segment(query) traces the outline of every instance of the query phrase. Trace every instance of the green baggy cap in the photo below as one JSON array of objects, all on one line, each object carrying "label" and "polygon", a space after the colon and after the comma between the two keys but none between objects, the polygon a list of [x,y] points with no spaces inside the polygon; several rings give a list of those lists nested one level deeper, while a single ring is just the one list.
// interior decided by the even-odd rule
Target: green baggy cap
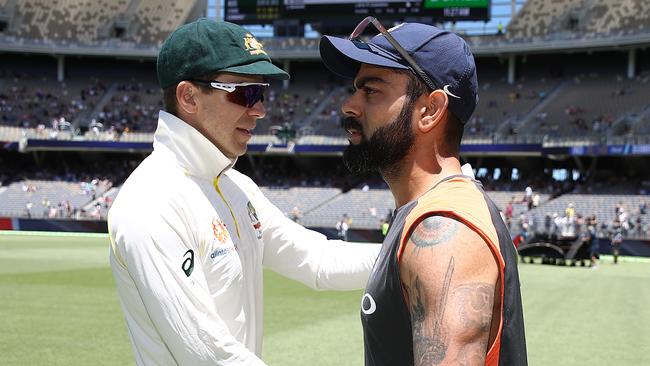
[{"label": "green baggy cap", "polygon": [[262,44],[249,32],[241,26],[227,22],[219,22],[202,18],[178,28],[166,39],[162,46],[157,59],[157,76],[160,85],[163,89],[176,83],[199,76],[219,72],[228,72],[240,74],[255,75],[284,80],[288,79],[289,75],[281,69],[273,65]]}]

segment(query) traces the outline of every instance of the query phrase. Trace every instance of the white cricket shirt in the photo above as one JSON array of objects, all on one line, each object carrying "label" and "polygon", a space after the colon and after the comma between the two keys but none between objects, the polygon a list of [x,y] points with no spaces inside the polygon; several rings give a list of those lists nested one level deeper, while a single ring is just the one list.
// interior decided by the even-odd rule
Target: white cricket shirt
[{"label": "white cricket shirt", "polygon": [[317,289],[348,290],[363,288],[379,251],[379,245],[362,245],[328,240],[321,234],[306,229],[290,220],[264,196],[252,180],[231,168],[233,163],[200,133],[176,117],[161,110],[154,140],[154,150],[131,175],[124,184],[109,213],[108,223],[111,241],[110,261],[137,365],[261,365],[262,325],[263,265],[279,273]]}]

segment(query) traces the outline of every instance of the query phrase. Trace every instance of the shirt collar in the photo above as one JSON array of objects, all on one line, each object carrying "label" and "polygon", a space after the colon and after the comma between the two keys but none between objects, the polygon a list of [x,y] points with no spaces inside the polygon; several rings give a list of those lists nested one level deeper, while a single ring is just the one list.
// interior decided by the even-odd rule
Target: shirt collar
[{"label": "shirt collar", "polygon": [[198,131],[184,121],[173,115],[161,110],[159,114],[158,126],[154,135],[154,140],[153,144],[154,152],[161,151],[166,151],[173,154],[178,164],[184,169],[187,174],[211,180],[220,175],[235,164],[236,159],[231,159],[225,156],[217,147]]}]

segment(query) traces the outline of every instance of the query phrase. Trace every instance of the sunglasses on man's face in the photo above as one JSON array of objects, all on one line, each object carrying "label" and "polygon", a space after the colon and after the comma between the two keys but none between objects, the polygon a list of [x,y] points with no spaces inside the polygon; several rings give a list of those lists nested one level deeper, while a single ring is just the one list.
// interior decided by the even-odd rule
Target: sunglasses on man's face
[{"label": "sunglasses on man's face", "polygon": [[218,81],[191,79],[190,82],[216,89],[228,92],[227,99],[231,102],[247,108],[251,108],[258,102],[264,102],[264,93],[270,84],[266,83],[251,82],[237,83],[226,83]]}]

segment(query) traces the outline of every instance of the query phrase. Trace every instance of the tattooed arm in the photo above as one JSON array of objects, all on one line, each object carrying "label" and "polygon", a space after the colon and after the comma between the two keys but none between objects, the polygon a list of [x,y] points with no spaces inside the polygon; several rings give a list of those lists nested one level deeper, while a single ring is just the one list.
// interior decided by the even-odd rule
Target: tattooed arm
[{"label": "tattooed arm", "polygon": [[442,216],[430,216],[418,224],[412,232],[406,245],[400,263],[400,275],[411,314],[415,365],[484,365],[490,341],[494,338],[499,322],[499,304],[495,303],[498,275],[497,262],[485,241],[475,232],[454,218]]}]

